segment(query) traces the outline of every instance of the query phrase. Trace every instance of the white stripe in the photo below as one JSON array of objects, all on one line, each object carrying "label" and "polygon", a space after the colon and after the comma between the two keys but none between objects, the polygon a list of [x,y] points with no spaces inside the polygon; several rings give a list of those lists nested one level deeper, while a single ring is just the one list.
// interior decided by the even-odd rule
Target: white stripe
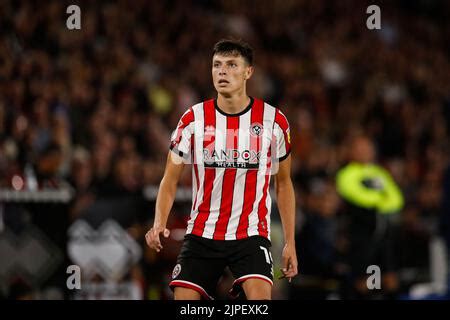
[{"label": "white stripe", "polygon": [[[191,233],[193,228],[195,219],[198,214],[198,208],[203,197],[204,192],[203,188],[204,182],[203,152],[202,154],[203,147],[204,123],[204,118],[203,103],[200,103],[192,107],[194,114],[194,132],[195,154],[196,152],[195,158],[197,162],[197,167],[199,179],[199,188],[197,193],[193,192],[196,198],[196,208],[192,208],[190,220],[189,220],[186,232],[187,234]],[[193,175],[195,176],[194,168],[192,168]]]},{"label": "white stripe", "polygon": [[[227,231],[225,235],[225,240],[236,240],[236,234],[243,206],[246,176],[247,170],[241,169],[236,169],[236,176],[233,190],[233,194],[232,209],[230,219],[227,227]],[[251,112],[247,112],[241,116],[240,115],[239,122],[238,149],[241,154],[245,150],[249,150],[250,146],[249,132],[251,117]]]},{"label": "white stripe", "polygon": [[271,232],[271,210],[272,200],[270,194],[270,183],[271,177],[269,172],[268,171],[269,176],[269,180],[268,183],[269,189],[267,192],[266,198],[266,202],[267,212],[266,217],[268,232],[268,239],[271,240],[271,236],[270,238]]},{"label": "white stripe", "polygon": [[189,109],[187,109],[180,118],[180,119],[175,130],[173,132],[171,136],[171,141],[175,140],[175,139],[177,136],[179,127],[180,127],[185,124],[182,120],[191,110]]},{"label": "white stripe", "polygon": [[182,152],[189,155],[191,146],[190,144],[191,142],[191,135],[193,131],[194,125],[192,122],[190,124],[183,129],[182,128],[180,141],[178,144],[174,149]]},{"label": "white stripe", "polygon": [[[215,168],[215,177],[212,190],[211,198],[210,213],[205,225],[203,233],[203,237],[212,239],[215,229],[215,225],[219,217],[220,211],[221,200],[223,179],[225,168]],[[215,150],[218,155],[221,151],[226,149],[226,117],[216,110],[215,112],[216,118]]]},{"label": "white stripe", "polygon": [[[260,164],[257,176],[256,196],[252,211],[249,218],[248,236],[258,235],[258,224],[259,220],[258,215],[258,207],[259,203],[262,199],[265,181],[267,161],[267,153],[269,149],[272,135],[272,131],[275,114],[275,108],[265,103],[264,106],[263,127],[264,126],[262,143]],[[269,198],[270,196],[268,193],[267,195]]]},{"label": "white stripe", "polygon": [[194,203],[196,199],[197,195],[197,187],[198,183],[194,168],[192,168],[192,196],[191,214],[194,209]]},{"label": "white stripe", "polygon": [[277,122],[276,124],[275,122],[274,129],[274,133],[276,137],[276,143],[275,141],[276,151],[275,158],[278,159],[286,155],[286,143],[283,130],[282,129]]},{"label": "white stripe", "polygon": [[201,291],[203,291],[201,292],[209,298],[209,299],[214,300],[214,298],[209,295],[204,288],[194,283],[188,281],[180,280],[174,280],[168,285],[172,285],[176,286],[178,284],[176,283],[181,283],[188,284],[194,287],[195,287]]},{"label": "white stripe", "polygon": [[237,282],[241,282],[246,279],[251,278],[263,278],[270,282],[273,286],[273,281],[269,278],[267,276],[259,274],[250,274],[243,276],[237,279],[233,282],[233,287]]},{"label": "white stripe", "polygon": [[[271,236],[271,211],[272,201],[270,193],[271,170],[273,168],[268,168],[270,169],[266,169],[266,175],[268,175],[268,185],[269,189],[267,190],[266,199],[266,209],[267,207],[266,220],[267,224],[266,226],[268,230],[268,237],[269,241],[271,239],[270,234]],[[269,107],[274,109],[274,113],[273,118],[271,121],[272,125],[275,121],[276,109],[271,106]],[[269,135],[270,139],[272,139],[273,134],[272,130],[270,130]],[[273,129],[273,125],[269,127],[269,128]],[[266,104],[266,108],[270,106]],[[271,154],[275,151],[271,150]],[[273,166],[273,162],[272,161],[271,166]],[[284,134],[283,136],[283,142],[284,140]],[[271,157],[272,159],[272,154]]]}]

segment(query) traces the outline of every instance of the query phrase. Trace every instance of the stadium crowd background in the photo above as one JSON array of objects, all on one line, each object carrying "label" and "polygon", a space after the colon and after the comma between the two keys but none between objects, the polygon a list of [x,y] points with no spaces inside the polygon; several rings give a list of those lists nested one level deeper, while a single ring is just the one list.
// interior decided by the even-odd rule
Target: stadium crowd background
[{"label": "stadium crowd background", "polygon": [[[396,220],[396,256],[401,282],[399,293],[407,293],[412,284],[429,280],[429,240],[438,235],[450,239],[449,174],[444,175],[449,166],[450,90],[450,36],[449,5],[447,1],[416,1],[380,2],[382,30],[367,30],[366,25],[368,1],[142,1],[80,1],[82,30],[67,30],[65,8],[72,3],[61,1],[7,1],[0,2],[0,188],[28,188],[26,168],[33,168],[40,187],[58,188],[66,180],[76,191],[67,212],[70,222],[87,215],[104,217],[111,215],[143,246],[143,258],[129,274],[141,285],[143,298],[170,298],[167,285],[179,246],[179,235],[159,256],[145,248],[143,236],[153,218],[153,202],[142,195],[145,187],[158,185],[162,176],[171,132],[186,108],[215,94],[210,75],[212,45],[219,39],[232,36],[248,41],[255,49],[256,71],[249,84],[249,93],[281,108],[290,121],[293,147],[293,175],[297,198],[298,235],[310,217],[317,217],[317,238],[308,243],[298,241],[300,267],[327,281],[327,289],[320,285],[318,290],[330,292],[344,282],[346,239],[340,218],[342,207],[335,186],[335,173],[345,162],[350,138],[362,132],[376,144],[379,163],[389,170],[403,191],[406,205]],[[300,277],[289,290],[285,284],[276,289],[274,297],[284,299],[305,297]],[[176,203],[170,223],[171,228],[184,228],[190,204]],[[180,186],[190,187],[190,175],[187,169]],[[93,210],[94,203],[105,199],[109,206]],[[112,214],[118,199],[125,207]],[[310,259],[301,253],[311,247]],[[13,183],[13,177],[18,175],[24,178]],[[274,210],[272,214],[276,224],[278,213]]]}]

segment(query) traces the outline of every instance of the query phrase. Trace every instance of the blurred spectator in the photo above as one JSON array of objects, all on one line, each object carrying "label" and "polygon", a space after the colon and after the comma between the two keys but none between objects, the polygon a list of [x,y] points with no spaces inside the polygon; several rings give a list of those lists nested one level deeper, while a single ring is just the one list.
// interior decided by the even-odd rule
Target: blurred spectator
[{"label": "blurred spectator", "polygon": [[398,271],[400,291],[407,294],[412,286],[417,283],[425,283],[431,281],[430,258],[430,243],[432,236],[432,232],[427,227],[421,218],[420,211],[417,205],[412,203],[407,205],[402,212],[399,224],[394,225],[392,233],[395,259]]},{"label": "blurred spectator", "polygon": [[304,213],[302,225],[296,235],[296,239],[298,256],[302,257],[301,268],[301,276],[290,289],[290,297],[294,299],[325,299],[337,295],[340,289],[339,284],[345,270],[345,266],[342,260],[344,245],[340,227],[340,223],[337,215],[340,203],[333,180],[329,178],[318,179],[310,186],[311,192],[305,201],[304,208]]},{"label": "blurred spectator", "polygon": [[[447,230],[446,215],[439,216],[441,203],[448,203],[448,190],[442,193],[442,185],[448,184],[443,172],[449,162],[450,88],[450,65],[448,50],[450,1],[407,1],[382,3],[382,29],[377,31],[365,29],[366,9],[371,1],[249,1],[119,1],[114,3],[81,1],[82,22],[80,31],[65,28],[66,4],[60,1],[35,2],[6,0],[0,2],[0,187],[21,190],[40,185],[55,187],[67,179],[76,191],[69,210],[71,221],[87,215],[97,222],[112,216],[139,237],[141,228],[152,219],[152,204],[143,200],[142,189],[159,182],[168,147],[167,141],[181,114],[201,97],[212,97],[210,74],[210,47],[222,37],[244,37],[257,52],[254,78],[250,81],[249,93],[281,108],[290,120],[293,144],[292,166],[300,208],[304,215],[304,252],[325,244],[328,249],[311,251],[313,261],[324,263],[330,258],[329,251],[343,250],[339,234],[333,230],[341,228],[341,216],[335,213],[333,196],[308,186],[324,184],[329,189],[328,177],[335,175],[338,168],[346,164],[346,137],[361,128],[379,151],[379,163],[389,169],[402,190],[407,207],[395,231],[401,259],[400,266],[421,265],[425,252],[415,255],[409,249],[407,239],[413,239],[423,247],[438,230],[438,219],[442,216],[442,230]],[[162,259],[163,268],[171,269],[173,261]],[[191,182],[188,174],[180,183],[187,187]],[[121,195],[127,199],[126,205],[116,207],[115,203],[123,203]],[[322,227],[327,230],[327,237],[318,234]],[[320,201],[310,201],[315,198],[323,199],[329,209]]]},{"label": "blurred spectator", "polygon": [[[450,264],[450,165],[446,170],[443,182],[444,187],[443,188],[443,192],[440,225],[440,232],[445,242],[447,251],[447,255],[448,267]],[[447,270],[448,274],[447,283],[447,290],[450,290],[450,270]]]},{"label": "blurred spectator", "polygon": [[351,270],[350,282],[350,292],[354,294],[353,298],[364,298],[370,296],[370,291],[366,284],[367,278],[367,268],[371,265],[377,265],[381,270],[382,290],[387,294],[395,293],[399,286],[396,271],[392,234],[391,215],[399,212],[403,207],[404,202],[402,193],[388,172],[376,163],[376,152],[372,141],[364,136],[355,136],[350,144],[350,163],[338,171],[336,179],[337,191],[345,202],[344,214],[348,217],[348,236],[349,242],[348,259]]},{"label": "blurred spectator", "polygon": [[22,169],[16,167],[7,178],[10,180],[5,183],[9,188],[17,190],[29,190],[34,191],[44,189],[56,189],[62,186],[59,171],[62,161],[62,151],[59,145],[51,143],[46,146],[37,154],[35,162],[26,162]]},{"label": "blurred spectator", "polygon": [[59,187],[56,180],[58,177],[59,171],[62,161],[62,151],[59,145],[55,144],[50,144],[46,146],[38,156],[37,162],[35,170],[37,181],[39,186],[45,188],[51,187],[55,188]]},{"label": "blurred spectator", "polygon": [[23,281],[20,279],[15,279],[10,285],[9,287],[7,299],[10,300],[33,300],[33,291],[31,287]]}]

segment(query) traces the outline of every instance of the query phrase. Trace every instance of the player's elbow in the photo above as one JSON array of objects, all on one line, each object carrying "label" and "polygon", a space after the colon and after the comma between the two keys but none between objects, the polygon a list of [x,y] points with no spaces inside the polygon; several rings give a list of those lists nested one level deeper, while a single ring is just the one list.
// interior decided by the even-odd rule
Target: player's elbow
[{"label": "player's elbow", "polygon": [[171,176],[165,175],[161,181],[160,184],[159,189],[159,193],[170,195],[175,195],[177,188],[178,180]]},{"label": "player's elbow", "polygon": [[292,190],[293,192],[293,185],[290,176],[286,176],[288,177],[277,177],[275,180],[275,193],[277,194],[277,198],[280,195],[284,194]]}]

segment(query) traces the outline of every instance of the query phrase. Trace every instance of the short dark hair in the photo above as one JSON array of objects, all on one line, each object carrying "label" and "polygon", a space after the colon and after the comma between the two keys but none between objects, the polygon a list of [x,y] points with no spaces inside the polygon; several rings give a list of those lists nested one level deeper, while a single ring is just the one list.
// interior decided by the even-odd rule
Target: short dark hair
[{"label": "short dark hair", "polygon": [[222,39],[215,44],[213,50],[213,57],[215,54],[232,55],[240,55],[246,60],[249,65],[253,65],[253,50],[251,46],[247,43],[241,40],[233,39]]}]

